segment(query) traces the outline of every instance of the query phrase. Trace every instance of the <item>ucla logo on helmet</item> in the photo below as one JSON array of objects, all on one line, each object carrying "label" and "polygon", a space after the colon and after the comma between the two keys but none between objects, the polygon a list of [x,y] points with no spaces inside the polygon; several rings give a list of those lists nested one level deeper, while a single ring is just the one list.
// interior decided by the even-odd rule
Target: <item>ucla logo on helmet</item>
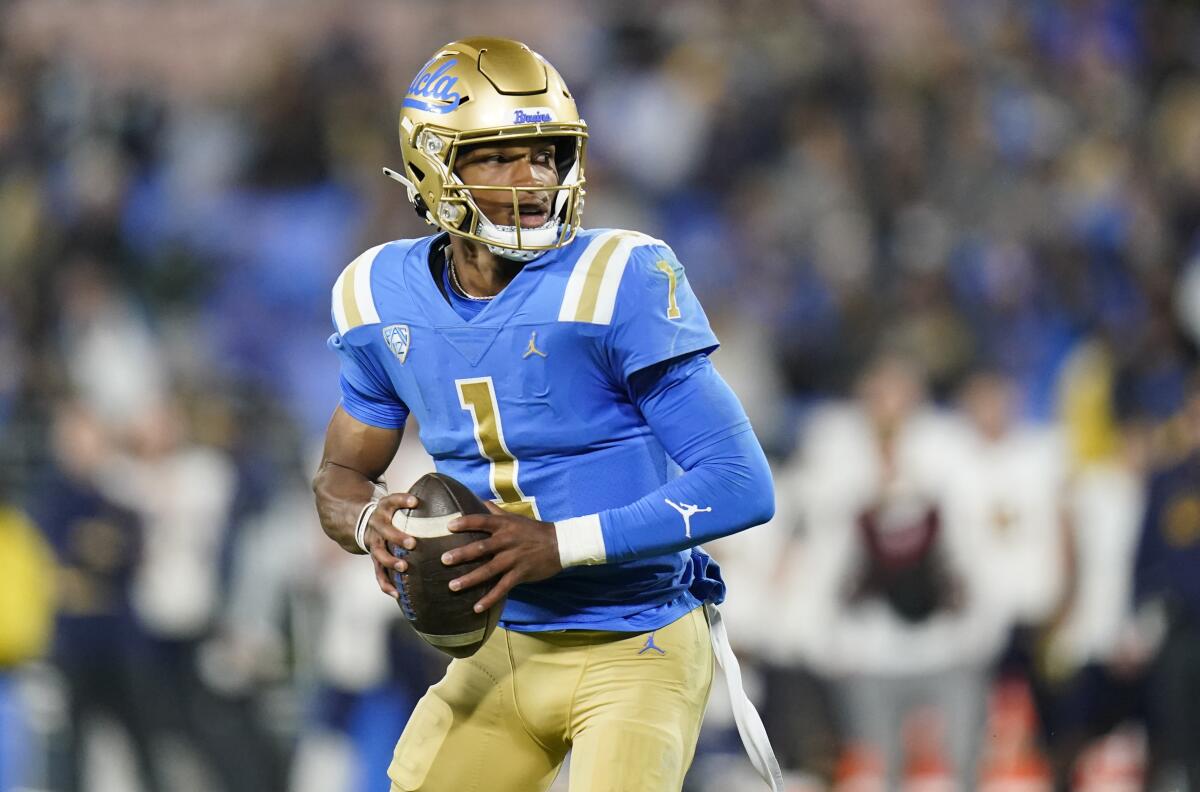
[{"label": "ucla logo on helmet", "polygon": [[405,324],[395,324],[383,328],[383,337],[388,347],[395,355],[402,365],[405,361],[410,347],[411,339],[410,328]]},{"label": "ucla logo on helmet", "polygon": [[519,108],[514,110],[512,123],[515,125],[523,124],[546,123],[554,121],[554,116],[551,108],[541,107],[530,107],[528,108]]},{"label": "ucla logo on helmet", "polygon": [[452,58],[431,71],[432,63],[426,64],[422,71],[412,82],[402,103],[403,106],[436,113],[448,113],[457,108],[462,100],[461,94],[452,90],[459,80],[447,73],[458,61]]}]

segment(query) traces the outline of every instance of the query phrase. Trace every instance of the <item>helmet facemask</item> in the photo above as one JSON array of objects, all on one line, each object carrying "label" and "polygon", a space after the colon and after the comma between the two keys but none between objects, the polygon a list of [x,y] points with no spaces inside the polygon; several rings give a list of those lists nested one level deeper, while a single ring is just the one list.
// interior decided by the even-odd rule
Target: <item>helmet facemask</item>
[{"label": "helmet facemask", "polygon": [[[585,192],[583,170],[587,133],[582,122],[504,127],[467,132],[415,127],[411,131],[414,146],[407,152],[406,163],[411,181],[385,169],[388,175],[406,183],[418,212],[425,220],[447,232],[481,243],[496,256],[526,263],[569,243],[578,231]],[[489,144],[498,145],[529,138],[554,140],[559,178],[558,184],[519,186],[464,183],[455,171],[456,161],[463,148]],[[508,193],[516,225],[500,225],[487,218],[471,193]],[[519,222],[522,197],[553,192],[547,222],[537,228],[524,228]]]}]

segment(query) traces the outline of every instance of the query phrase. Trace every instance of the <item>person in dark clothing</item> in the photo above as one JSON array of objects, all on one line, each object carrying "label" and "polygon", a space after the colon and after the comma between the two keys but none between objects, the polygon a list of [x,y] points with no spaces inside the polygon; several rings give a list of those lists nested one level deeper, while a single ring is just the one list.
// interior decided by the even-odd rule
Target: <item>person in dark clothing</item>
[{"label": "person in dark clothing", "polygon": [[1189,436],[1190,453],[1176,463],[1158,471],[1150,480],[1135,570],[1134,589],[1135,605],[1141,623],[1156,622],[1162,633],[1161,643],[1145,669],[1149,728],[1149,789],[1179,789],[1186,778],[1186,789],[1200,790],[1200,386],[1194,381],[1183,413]]},{"label": "person in dark clothing", "polygon": [[32,489],[29,510],[54,551],[58,566],[58,607],[51,657],[66,686],[69,730],[65,744],[66,761],[52,763],[52,788],[75,792],[84,788],[83,767],[87,726],[99,715],[109,716],[128,732],[143,789],[152,792],[165,789],[139,684],[139,646],[144,645],[130,602],[130,579],[140,551],[141,526],[136,516],[105,497],[95,486],[92,477],[106,454],[102,431],[95,419],[80,407],[71,405],[60,408],[54,423],[54,460]]}]

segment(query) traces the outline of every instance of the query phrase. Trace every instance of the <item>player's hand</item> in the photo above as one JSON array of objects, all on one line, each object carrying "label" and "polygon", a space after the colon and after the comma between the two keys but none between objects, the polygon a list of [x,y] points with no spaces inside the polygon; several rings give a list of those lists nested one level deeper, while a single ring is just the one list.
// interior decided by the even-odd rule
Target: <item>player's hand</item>
[{"label": "player's hand", "polygon": [[554,524],[508,513],[489,501],[484,501],[491,514],[466,515],[453,520],[448,527],[452,532],[479,531],[490,534],[489,538],[446,552],[442,557],[443,563],[451,566],[491,556],[490,560],[471,572],[451,581],[449,585],[452,590],[461,590],[498,578],[497,582],[474,606],[475,612],[483,612],[499,602],[518,583],[542,580],[553,576],[562,570]]},{"label": "player's hand", "polygon": [[416,540],[406,533],[394,527],[392,523],[393,517],[398,510],[415,508],[418,504],[418,499],[409,493],[391,493],[379,500],[376,508],[371,516],[365,533],[364,540],[373,562],[378,585],[383,592],[395,599],[400,595],[393,583],[392,572],[403,572],[407,570],[407,561],[394,556],[388,548],[388,543],[411,550],[416,546]]}]

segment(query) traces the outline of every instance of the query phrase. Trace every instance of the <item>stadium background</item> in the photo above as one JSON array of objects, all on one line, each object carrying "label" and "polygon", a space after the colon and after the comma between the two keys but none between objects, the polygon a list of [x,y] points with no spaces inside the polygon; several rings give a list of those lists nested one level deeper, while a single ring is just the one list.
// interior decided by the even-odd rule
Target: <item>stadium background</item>
[{"label": "stadium background", "polygon": [[[924,675],[960,696],[914,714],[889,738],[906,745],[908,773],[937,780],[946,752],[926,738],[979,688],[952,683],[965,669],[988,680],[987,736],[972,751],[986,778],[1059,778],[1179,789],[1184,772],[1157,730],[1195,741],[1200,508],[1188,462],[1199,436],[1193,382],[1200,327],[1200,16],[1194,3],[1096,0],[811,0],[804,2],[163,2],[16,0],[0,5],[0,557],[0,789],[68,789],[75,754],[88,790],[133,790],[142,764],[170,789],[373,790],[408,708],[440,662],[411,641],[361,559],[344,557],[320,535],[307,489],[324,424],[337,399],[335,357],[327,351],[329,285],[353,255],[379,242],[425,231],[380,165],[397,165],[396,110],[407,83],[437,44],[477,32],[522,39],[558,66],[590,125],[587,224],[636,228],[671,242],[725,345],[714,360],[744,400],[778,472],[780,512],[773,524],[716,547],[732,577],[731,622],[796,790],[872,777],[879,759],[847,736],[848,687]],[[953,444],[992,425],[1037,442],[1011,444],[1007,474],[968,454],[980,479],[1047,491],[1054,517],[1011,531],[1016,574],[997,574],[986,537],[950,565],[950,576],[1000,600],[1020,598],[1023,574],[1045,583],[1037,604],[973,614],[970,633],[946,633],[919,664],[849,632],[849,579],[829,581],[828,544],[804,494],[872,462],[838,440],[838,415],[896,413],[901,424],[920,397],[919,380]],[[717,693],[688,790],[750,789]],[[390,483],[402,488],[428,465],[408,443]],[[961,530],[948,511],[942,534]]]}]

